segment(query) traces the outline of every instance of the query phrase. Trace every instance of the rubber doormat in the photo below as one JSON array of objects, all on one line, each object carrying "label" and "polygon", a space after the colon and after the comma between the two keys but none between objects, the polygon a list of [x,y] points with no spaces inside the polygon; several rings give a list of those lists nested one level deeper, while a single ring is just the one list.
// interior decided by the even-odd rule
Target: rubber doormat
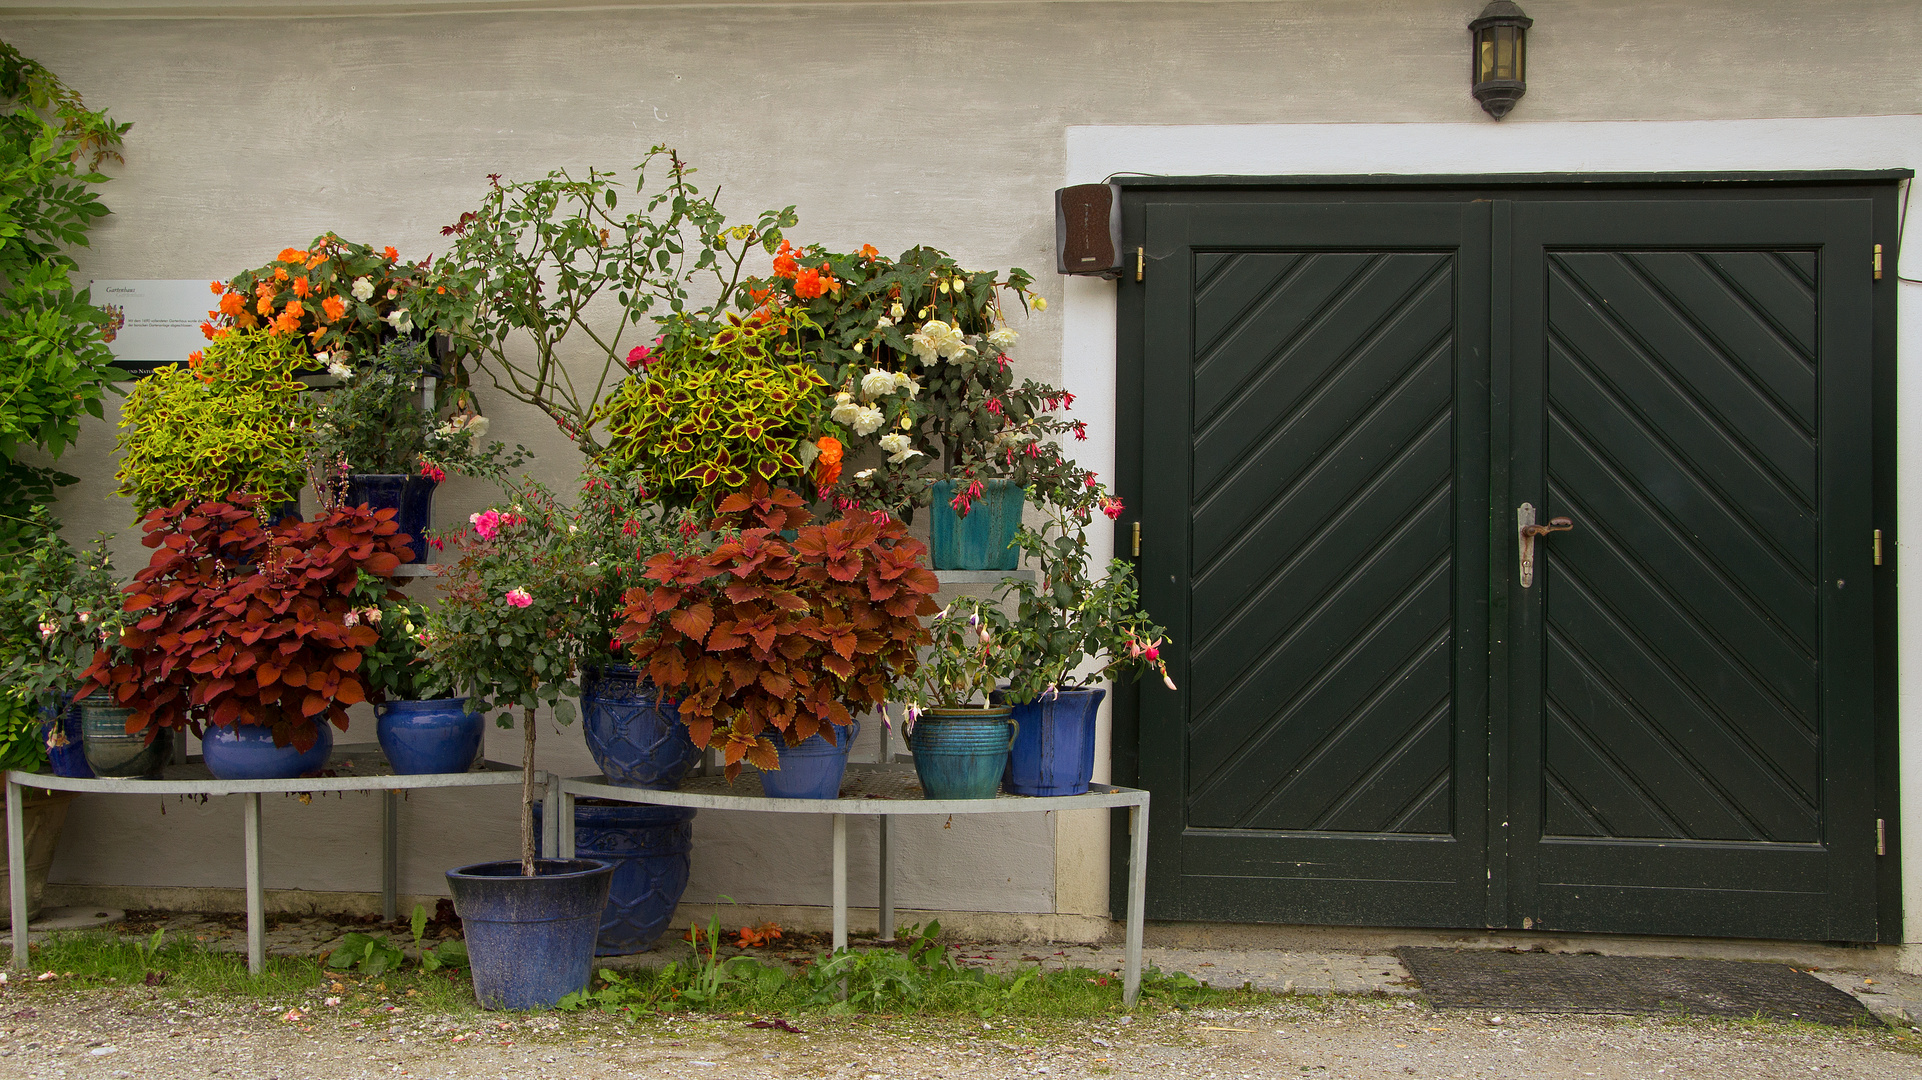
[{"label": "rubber doormat", "polygon": [[1855,998],[1802,971],[1778,963],[1407,947],[1394,950],[1435,1007],[1531,1012],[1662,1014],[1796,1020],[1843,1026],[1872,1022],[1872,1016]]}]

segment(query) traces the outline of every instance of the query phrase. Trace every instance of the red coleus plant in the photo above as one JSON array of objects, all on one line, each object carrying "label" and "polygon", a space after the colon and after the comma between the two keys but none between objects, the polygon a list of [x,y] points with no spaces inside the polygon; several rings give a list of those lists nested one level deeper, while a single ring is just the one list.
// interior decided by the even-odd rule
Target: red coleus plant
[{"label": "red coleus plant", "polygon": [[103,686],[112,703],[132,708],[127,732],[188,728],[201,735],[207,725],[257,724],[272,727],[276,745],[310,749],[316,740],[315,720],[348,727],[347,706],[366,700],[367,688],[360,673],[362,650],[377,643],[379,634],[356,615],[355,593],[363,573],[386,577],[412,554],[389,509],[339,508],[314,521],[265,526],[256,517],[250,496],[232,502],[182,503],[150,512],[143,521],[143,544],[156,552],[124,592],[124,608],[135,619],[122,636],[125,657],[117,662],[102,650],[84,675],[80,698]]},{"label": "red coleus plant", "polygon": [[[680,697],[680,716],[698,747],[722,738],[730,780],[745,759],[766,770],[780,767],[770,732],[780,733],[790,747],[818,733],[832,744],[837,738],[831,725],[848,725],[854,713],[883,705],[898,677],[916,669],[917,647],[930,641],[920,617],[936,613],[937,579],[923,564],[925,545],[909,536],[902,522],[865,513],[815,526],[798,494],[758,482],[750,491],[732,494],[719,504],[715,526],[726,538],[709,552],[666,552],[648,560],[645,576],[656,584],[628,589],[618,638],[659,687]],[[782,539],[781,529],[797,530],[794,541]]]}]

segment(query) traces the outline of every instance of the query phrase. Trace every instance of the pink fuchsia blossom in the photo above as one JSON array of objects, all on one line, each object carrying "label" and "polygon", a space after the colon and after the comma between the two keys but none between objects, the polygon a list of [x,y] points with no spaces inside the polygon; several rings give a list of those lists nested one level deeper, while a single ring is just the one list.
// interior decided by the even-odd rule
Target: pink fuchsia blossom
[{"label": "pink fuchsia blossom", "polygon": [[56,623],[49,622],[41,622],[38,627],[42,638],[51,638],[59,629]]},{"label": "pink fuchsia blossom", "polygon": [[437,483],[446,481],[446,474],[444,469],[430,461],[422,460],[420,467],[420,475],[433,480]]},{"label": "pink fuchsia blossom", "polygon": [[518,608],[525,608],[531,606],[533,598],[525,589],[517,587],[505,593],[505,601],[511,606]]},{"label": "pink fuchsia blossom", "polygon": [[1118,520],[1124,509],[1124,504],[1119,498],[1111,496],[1104,496],[1100,502],[1100,510],[1112,520]]}]

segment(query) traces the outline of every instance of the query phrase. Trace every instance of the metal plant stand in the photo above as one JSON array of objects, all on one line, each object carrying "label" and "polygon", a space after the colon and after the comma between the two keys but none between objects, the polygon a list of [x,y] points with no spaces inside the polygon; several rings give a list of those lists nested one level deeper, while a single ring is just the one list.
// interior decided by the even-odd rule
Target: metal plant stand
[{"label": "metal plant stand", "polygon": [[[564,779],[558,782],[560,811],[571,823],[575,798],[589,797],[636,803],[772,813],[826,814],[832,816],[833,947],[838,950],[847,945],[847,819],[851,816],[877,817],[879,837],[878,897],[882,934],[892,936],[894,912],[890,818],[897,815],[1007,814],[1128,807],[1131,833],[1123,1003],[1132,1008],[1139,993],[1144,915],[1149,792],[1094,783],[1085,795],[1053,797],[1000,796],[982,800],[931,800],[924,798],[911,766],[850,763],[840,798],[828,800],[775,799],[762,795],[758,771],[744,770],[732,786],[721,776],[691,776],[678,791],[656,791],[610,785],[601,776]],[[559,835],[558,857],[573,858],[573,829]]]},{"label": "metal plant stand", "polygon": [[[32,788],[119,795],[242,795],[246,887],[249,971],[257,975],[264,970],[264,905],[261,812],[261,795],[359,791],[377,791],[383,794],[382,837],[383,917],[390,921],[397,917],[399,797],[402,790],[519,786],[523,779],[519,767],[485,760],[478,770],[465,773],[393,775],[377,743],[336,745],[328,763],[329,776],[291,779],[222,781],[214,778],[197,756],[165,768],[160,779],[78,779],[12,770],[6,773],[11,910],[17,913],[27,911],[22,788]],[[25,971],[28,959],[28,924],[25,918],[13,919],[12,967]],[[547,774],[536,772],[535,782],[546,789],[548,822],[557,820],[559,792]]]}]

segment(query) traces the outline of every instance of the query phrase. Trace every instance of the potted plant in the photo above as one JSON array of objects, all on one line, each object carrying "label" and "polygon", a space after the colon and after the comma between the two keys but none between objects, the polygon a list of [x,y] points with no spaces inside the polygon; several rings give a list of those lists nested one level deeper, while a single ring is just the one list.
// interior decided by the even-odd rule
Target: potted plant
[{"label": "potted plant", "polygon": [[929,640],[920,616],[933,613],[938,582],[920,563],[925,550],[899,520],[865,513],[814,526],[799,494],[760,483],[722,500],[715,523],[720,539],[710,548],[663,552],[647,562],[651,587],[630,590],[619,639],[662,689],[681,695],[680,715],[698,747],[719,741],[730,780],[746,760],[763,770],[763,790],[784,797],[834,798],[838,791],[858,712],[884,705],[896,680],[917,668],[916,649]]},{"label": "potted plant", "polygon": [[[22,802],[26,855],[28,921],[39,915],[45,883],[68,808],[75,796],[74,792],[31,789],[24,790]],[[37,709],[27,694],[13,687],[0,689],[0,771],[45,772],[49,761]],[[11,924],[10,866],[0,868],[0,919]],[[0,807],[0,829],[7,825],[5,810]],[[6,853],[6,842],[0,839],[0,854]]]},{"label": "potted plant", "polygon": [[425,349],[418,341],[394,338],[356,366],[330,359],[326,369],[338,382],[317,405],[308,465],[309,479],[324,509],[339,503],[394,509],[400,530],[414,551],[413,562],[425,562],[434,490],[450,471],[498,479],[530,457],[523,446],[507,456],[501,443],[482,444],[489,420],[475,410],[472,395],[463,389],[451,396],[452,406],[443,420],[427,408],[418,387],[429,368]]},{"label": "potted plant", "polygon": [[1000,629],[997,646],[1015,658],[1007,686],[989,697],[995,703],[1012,705],[1017,730],[1003,784],[1014,795],[1054,796],[1086,793],[1092,778],[1097,713],[1106,691],[1097,684],[1133,669],[1137,674],[1153,667],[1173,689],[1160,651],[1166,633],[1140,608],[1133,568],[1125,559],[1111,559],[1101,579],[1090,578],[1087,528],[1096,510],[1115,520],[1124,507],[1097,485],[1070,506],[1042,501],[1046,517],[1039,529],[1023,525],[1015,542],[1037,568],[1038,578],[1012,577],[999,588],[999,603],[1015,613]]},{"label": "potted plant", "polygon": [[123,408],[116,448],[121,455],[116,494],[131,498],[138,516],[182,503],[223,502],[243,492],[270,515],[294,502],[306,478],[306,453],[314,416],[303,385],[294,376],[310,359],[298,338],[254,330],[227,334],[211,342],[188,363],[160,369],[137,384]]},{"label": "potted plant", "polygon": [[379,639],[374,629],[352,618],[362,576],[387,577],[408,553],[389,512],[340,507],[312,521],[263,526],[250,496],[237,496],[235,502],[182,503],[148,513],[142,542],[156,552],[125,592],[123,606],[135,621],[121,634],[124,660],[103,649],[96,654],[77,699],[103,688],[108,701],[132,709],[125,726],[130,734],[190,729],[202,738],[205,764],[221,780],[308,775],[325,765],[333,740],[329,726],[347,728],[347,706],[366,700],[361,651]]},{"label": "potted plant", "polygon": [[444,598],[429,616],[429,659],[447,672],[454,689],[508,728],[521,710],[523,783],[519,859],[479,863],[448,870],[447,879],[466,928],[477,998],[485,1008],[547,1007],[587,984],[613,867],[601,860],[539,858],[534,825],[536,714],[544,706],[561,722],[572,722],[588,612],[583,601],[590,583],[588,568],[567,545],[568,524],[554,498],[539,485],[528,483],[513,490],[514,503],[474,514],[471,531],[454,538],[458,559],[440,577]]},{"label": "potted plant", "polygon": [[1009,620],[990,599],[961,596],[942,609],[929,625],[933,648],[908,686],[907,739],[925,795],[931,799],[985,799],[995,797],[1014,737],[1011,705],[990,703],[989,697],[1002,681],[1012,676],[1020,655],[1000,642]]},{"label": "potted plant", "polygon": [[18,553],[1,578],[7,618],[25,625],[8,633],[10,657],[0,666],[0,681],[41,705],[45,750],[54,774],[71,777],[121,777],[155,775],[165,762],[166,739],[151,746],[144,736],[131,736],[124,730],[128,711],[99,702],[74,702],[74,697],[98,651],[121,656],[120,635],[130,620],[120,604],[122,583],[113,569],[108,536],[102,534],[91,549],[78,553],[59,534],[51,513],[38,506],[32,515],[34,543]]},{"label": "potted plant", "polygon": [[391,597],[381,578],[364,579],[356,590],[355,606],[342,621],[370,625],[379,638],[362,650],[362,675],[375,708],[377,739],[394,773],[406,775],[470,771],[482,748],[485,718],[481,712],[467,708],[467,698],[452,696],[450,674],[432,660],[428,608],[418,600]]}]

